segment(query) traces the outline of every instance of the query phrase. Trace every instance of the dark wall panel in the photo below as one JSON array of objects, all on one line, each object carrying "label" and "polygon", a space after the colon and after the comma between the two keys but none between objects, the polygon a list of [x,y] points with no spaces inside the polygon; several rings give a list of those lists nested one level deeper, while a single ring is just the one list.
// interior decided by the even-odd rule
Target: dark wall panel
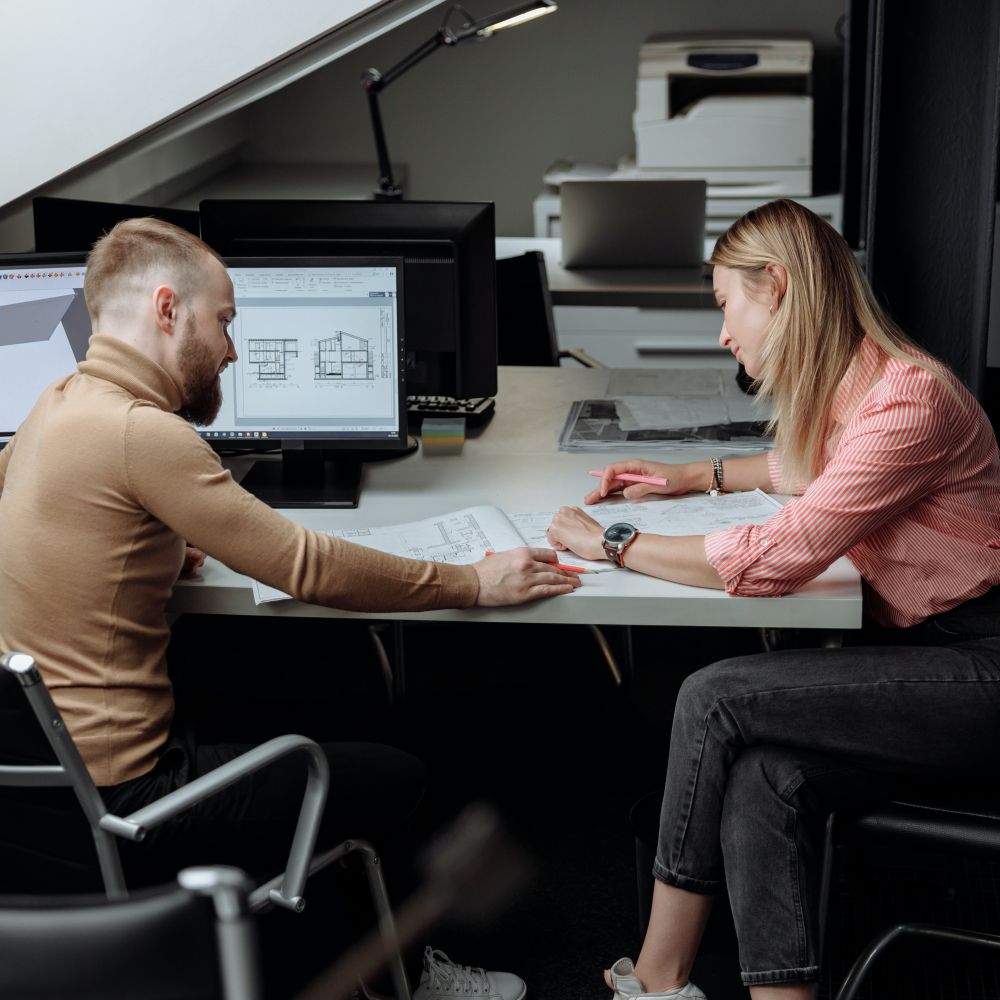
[{"label": "dark wall panel", "polygon": [[948,362],[979,397],[983,394],[997,180],[997,146],[1000,105],[998,98],[1000,46],[1000,3],[990,0],[877,0],[873,25],[874,80],[870,170],[871,188],[867,236],[868,270],[874,289],[896,320],[914,339]]}]

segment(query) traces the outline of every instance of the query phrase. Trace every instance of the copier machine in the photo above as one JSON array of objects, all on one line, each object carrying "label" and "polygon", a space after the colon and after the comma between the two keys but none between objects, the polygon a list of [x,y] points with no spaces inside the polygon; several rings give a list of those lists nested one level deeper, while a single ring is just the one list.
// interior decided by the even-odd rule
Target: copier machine
[{"label": "copier machine", "polygon": [[710,197],[752,197],[811,196],[813,101],[811,93],[813,46],[808,38],[745,36],[655,35],[640,48],[636,107],[633,118],[636,147],[635,166],[618,173],[633,176],[708,180]]}]

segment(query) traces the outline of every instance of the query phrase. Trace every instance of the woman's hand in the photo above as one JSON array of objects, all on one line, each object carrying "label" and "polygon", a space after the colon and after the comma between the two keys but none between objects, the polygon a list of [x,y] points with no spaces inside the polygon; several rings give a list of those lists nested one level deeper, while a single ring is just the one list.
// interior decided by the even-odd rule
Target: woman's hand
[{"label": "woman's hand", "polygon": [[[628,500],[638,500],[648,496],[685,494],[692,491],[705,489],[711,477],[711,463],[666,464],[633,458],[605,465],[600,484],[583,498],[586,505],[598,503],[619,492]],[[643,483],[631,483],[617,478],[624,473],[667,479],[666,486]],[[708,467],[708,479],[704,472]]]},{"label": "woman's hand", "polygon": [[580,557],[590,560],[602,560],[605,556],[603,545],[603,527],[593,518],[577,507],[562,506],[556,513],[547,531],[547,539],[555,550],[570,550]]}]

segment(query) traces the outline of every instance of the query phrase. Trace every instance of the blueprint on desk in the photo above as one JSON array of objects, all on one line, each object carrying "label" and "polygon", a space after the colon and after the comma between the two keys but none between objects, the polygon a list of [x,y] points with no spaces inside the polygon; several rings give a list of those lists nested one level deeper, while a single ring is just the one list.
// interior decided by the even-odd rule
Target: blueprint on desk
[{"label": "blueprint on desk", "polygon": [[[549,548],[546,532],[556,512],[549,510],[509,514],[493,505],[479,505],[411,522],[385,526],[363,526],[329,530],[323,533],[398,556],[462,565],[479,561],[488,552],[498,552],[525,545]],[[780,501],[759,490],[713,496],[702,494],[637,501],[614,500],[588,507],[587,512],[604,527],[624,519],[642,531],[668,535],[699,535],[746,523],[764,523],[782,506]],[[567,551],[559,554],[559,561],[597,573],[613,570],[607,560],[589,561]],[[252,584],[256,604],[288,599],[288,594],[254,580]]]}]

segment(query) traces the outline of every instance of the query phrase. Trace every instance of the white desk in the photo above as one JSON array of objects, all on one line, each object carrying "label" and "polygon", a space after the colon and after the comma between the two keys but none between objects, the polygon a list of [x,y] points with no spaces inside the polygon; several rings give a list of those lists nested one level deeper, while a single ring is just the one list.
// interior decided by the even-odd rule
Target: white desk
[{"label": "white desk", "polygon": [[[349,511],[287,511],[289,517],[313,528],[392,524],[414,520],[476,504],[493,503],[509,511],[551,510],[562,504],[578,504],[593,483],[586,470],[601,464],[606,456],[589,453],[560,453],[556,442],[571,401],[603,396],[609,371],[598,369],[501,368],[496,416],[477,438],[467,439],[462,456],[427,457],[423,453],[366,466],[360,507]],[[581,588],[571,595],[515,608],[365,615],[291,602],[254,606],[249,580],[210,559],[196,581],[179,581],[168,609],[171,613],[214,613],[293,617],[363,617],[423,620],[604,624],[775,627],[848,629],[860,627],[862,602],[859,575],[845,559],[796,593],[782,598],[735,598],[718,591],[676,585],[624,570],[585,577]],[[668,460],[709,457],[709,452],[664,453],[658,457]]]}]

